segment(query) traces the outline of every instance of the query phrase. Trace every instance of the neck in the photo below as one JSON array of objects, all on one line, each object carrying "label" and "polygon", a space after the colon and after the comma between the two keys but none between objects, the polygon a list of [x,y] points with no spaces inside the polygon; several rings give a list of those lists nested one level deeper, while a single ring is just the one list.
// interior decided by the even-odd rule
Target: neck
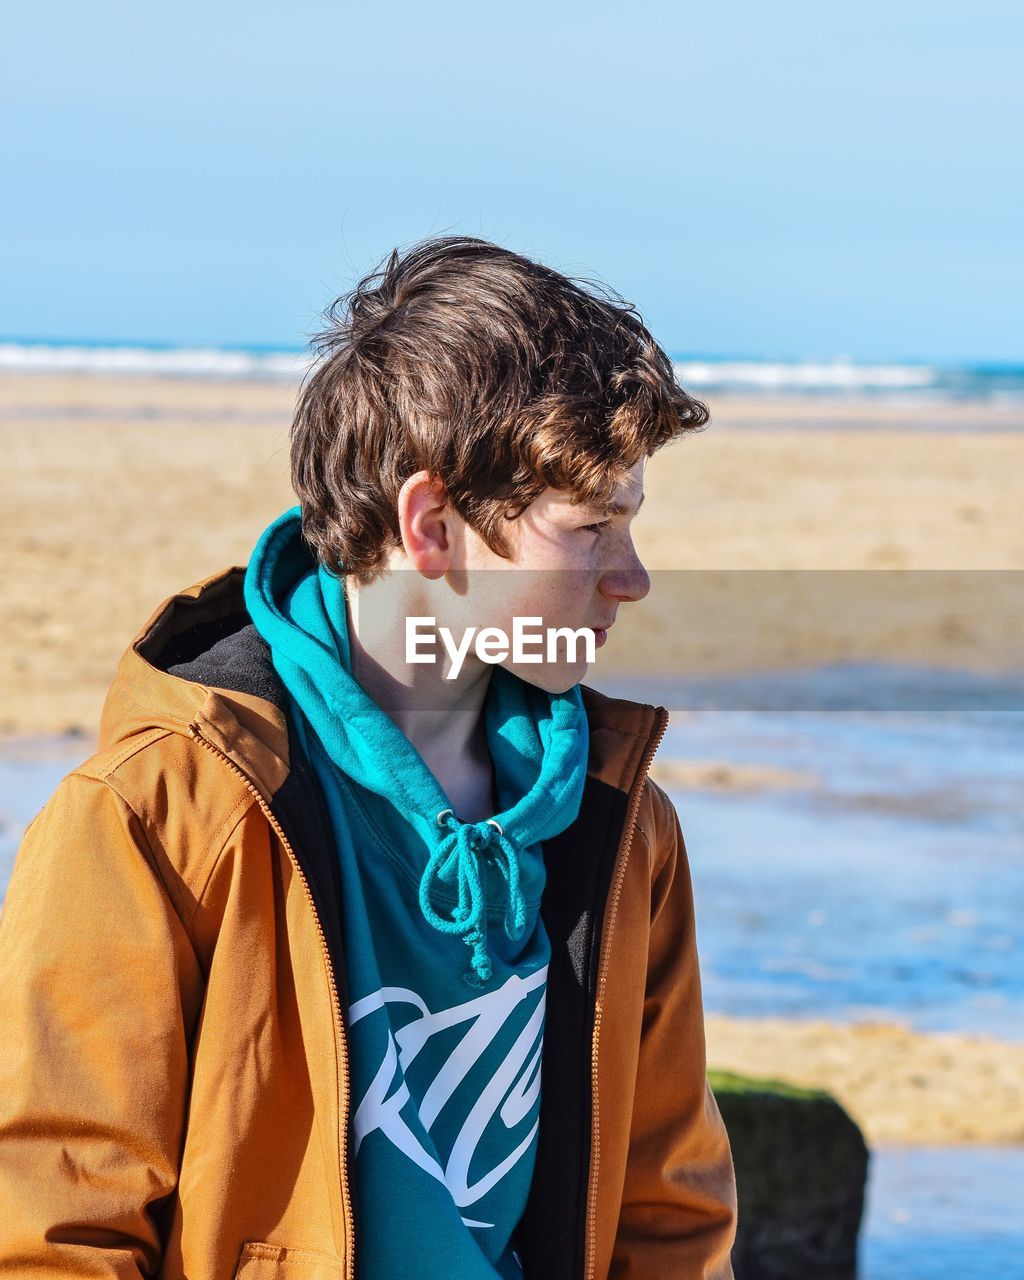
[{"label": "neck", "polygon": [[446,793],[457,816],[464,821],[478,821],[494,815],[498,807],[493,785],[493,768],[484,730],[483,709],[492,669],[481,662],[466,662],[457,679],[447,680],[443,663],[411,664],[405,659],[405,619],[410,616],[435,616],[429,582],[410,572],[394,574],[362,588],[352,581],[346,582],[346,605],[352,677],[410,740]]}]

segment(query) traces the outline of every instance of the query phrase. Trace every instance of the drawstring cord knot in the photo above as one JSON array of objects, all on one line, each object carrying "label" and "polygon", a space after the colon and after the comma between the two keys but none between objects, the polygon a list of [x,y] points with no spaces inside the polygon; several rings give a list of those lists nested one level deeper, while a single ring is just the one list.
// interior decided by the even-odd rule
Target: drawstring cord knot
[{"label": "drawstring cord knot", "polygon": [[[486,885],[480,869],[480,859],[492,857],[508,886],[509,893],[504,922],[505,934],[514,941],[521,936],[526,923],[526,911],[520,888],[520,869],[516,850],[495,818],[473,824],[461,822],[450,808],[438,812],[437,825],[447,832],[434,849],[421,879],[419,897],[422,912],[427,921],[440,932],[462,936],[472,955],[470,968],[464,976],[469,985],[480,986],[492,976],[493,968],[486,947]],[[430,900],[434,885],[448,885],[457,884],[459,901],[450,918],[438,915]]]}]

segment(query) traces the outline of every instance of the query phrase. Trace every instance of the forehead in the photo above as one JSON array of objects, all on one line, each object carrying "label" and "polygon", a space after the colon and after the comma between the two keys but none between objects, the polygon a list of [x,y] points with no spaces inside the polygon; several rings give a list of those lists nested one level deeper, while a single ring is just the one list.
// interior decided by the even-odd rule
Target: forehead
[{"label": "forehead", "polygon": [[564,509],[578,515],[580,511],[596,512],[605,515],[632,514],[639,510],[645,498],[643,491],[643,474],[644,462],[642,461],[629,470],[625,478],[617,484],[607,503],[574,502],[572,493],[565,490],[548,489],[546,496],[552,505],[560,510]]}]

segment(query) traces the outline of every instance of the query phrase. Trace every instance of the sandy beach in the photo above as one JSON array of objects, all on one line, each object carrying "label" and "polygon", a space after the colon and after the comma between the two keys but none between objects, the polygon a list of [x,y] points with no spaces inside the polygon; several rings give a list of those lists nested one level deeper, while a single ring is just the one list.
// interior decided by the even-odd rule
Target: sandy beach
[{"label": "sandy beach", "polygon": [[[857,655],[999,670],[1020,661],[1020,590],[1011,571],[1024,567],[1024,411],[973,405],[852,405],[845,402],[714,397],[712,425],[656,455],[647,468],[645,508],[635,525],[636,545],[655,578],[644,604],[622,611],[601,662],[692,673],[761,667],[791,666]],[[295,501],[288,478],[288,430],[294,384],[145,378],[10,375],[0,378],[0,420],[7,474],[0,540],[6,571],[5,608],[0,624],[0,733],[93,732],[108,682],[124,646],[168,595],[231,564],[244,564],[265,523]]]}]

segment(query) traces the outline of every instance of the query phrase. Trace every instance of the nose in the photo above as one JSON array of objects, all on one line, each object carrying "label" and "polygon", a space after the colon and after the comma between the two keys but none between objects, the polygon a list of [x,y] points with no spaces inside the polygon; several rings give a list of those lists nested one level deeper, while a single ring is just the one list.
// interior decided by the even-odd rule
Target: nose
[{"label": "nose", "polygon": [[635,602],[643,599],[649,594],[651,583],[649,574],[630,541],[627,555],[624,562],[606,570],[599,581],[599,589],[608,599],[620,602]]}]

